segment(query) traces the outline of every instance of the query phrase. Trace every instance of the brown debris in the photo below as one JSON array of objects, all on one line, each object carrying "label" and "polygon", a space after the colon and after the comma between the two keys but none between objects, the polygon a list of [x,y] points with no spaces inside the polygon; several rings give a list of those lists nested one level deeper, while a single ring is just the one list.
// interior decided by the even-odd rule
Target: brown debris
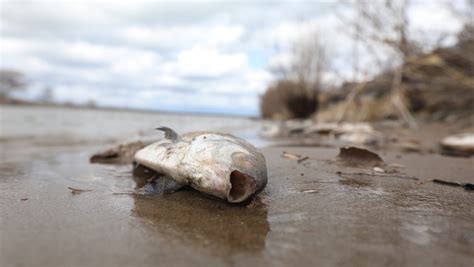
[{"label": "brown debris", "polygon": [[299,163],[300,163],[310,158],[308,156],[304,156],[291,153],[284,151],[283,152],[281,156],[282,157],[286,159],[292,160],[296,160],[298,164]]},{"label": "brown debris", "polygon": [[422,148],[419,142],[415,140],[410,140],[400,144],[401,149],[402,151],[410,153],[410,152],[417,153],[418,153],[422,152]]},{"label": "brown debris", "polygon": [[[398,178],[415,180],[419,180],[419,178],[402,173],[399,172],[397,167],[402,166],[397,164],[386,164],[378,154],[365,149],[354,147],[346,147],[340,149],[339,155],[335,158],[335,162],[342,166],[342,170],[349,166],[351,171],[336,171],[335,173],[340,176],[350,176],[348,177],[361,176],[385,177],[392,178]],[[354,167],[356,171],[354,173]]]},{"label": "brown debris", "polygon": [[345,165],[355,167],[371,167],[369,168],[377,167],[381,167],[385,165],[381,157],[377,154],[368,150],[360,148],[354,147],[345,147],[340,149],[340,152],[336,158],[336,161]]},{"label": "brown debris", "polygon": [[75,195],[85,192],[88,192],[93,190],[81,189],[70,187],[67,188],[70,189],[72,194]]},{"label": "brown debris", "polygon": [[118,145],[118,146],[108,149],[105,151],[94,154],[90,159],[90,163],[114,164],[132,164],[134,156],[136,152],[150,143],[150,142],[134,141],[136,142],[132,142]]}]

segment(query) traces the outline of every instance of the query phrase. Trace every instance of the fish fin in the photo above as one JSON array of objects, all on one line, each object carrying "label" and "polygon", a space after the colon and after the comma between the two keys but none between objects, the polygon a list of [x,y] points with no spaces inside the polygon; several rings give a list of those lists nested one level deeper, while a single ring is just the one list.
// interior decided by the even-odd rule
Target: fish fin
[{"label": "fish fin", "polygon": [[186,185],[183,185],[178,183],[173,179],[167,176],[161,176],[154,184],[154,192],[160,194],[164,195],[165,194],[170,194],[176,192]]},{"label": "fish fin", "polygon": [[156,130],[159,130],[164,132],[165,136],[165,138],[170,140],[174,143],[181,141],[183,141],[181,137],[175,131],[170,128],[163,126],[156,128]]}]

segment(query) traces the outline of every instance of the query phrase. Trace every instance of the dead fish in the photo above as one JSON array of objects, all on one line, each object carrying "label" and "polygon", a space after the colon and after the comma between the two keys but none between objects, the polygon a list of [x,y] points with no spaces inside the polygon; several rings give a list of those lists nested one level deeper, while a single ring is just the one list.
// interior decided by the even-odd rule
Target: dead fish
[{"label": "dead fish", "polygon": [[157,172],[164,177],[160,180],[168,181],[175,184],[176,189],[188,185],[203,193],[235,203],[242,202],[251,198],[263,190],[267,183],[267,170],[264,156],[254,146],[243,140],[232,135],[212,132],[192,132],[181,136],[171,129],[166,127],[157,128],[165,133],[165,139],[156,142],[138,151],[135,155],[135,162]]}]

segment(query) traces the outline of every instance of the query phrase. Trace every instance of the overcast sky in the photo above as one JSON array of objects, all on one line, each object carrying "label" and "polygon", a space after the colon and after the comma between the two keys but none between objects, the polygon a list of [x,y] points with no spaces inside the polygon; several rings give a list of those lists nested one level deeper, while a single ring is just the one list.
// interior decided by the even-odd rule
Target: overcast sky
[{"label": "overcast sky", "polygon": [[[350,42],[344,35],[334,11],[334,2],[328,1],[271,1],[221,1],[210,3],[197,2],[115,1],[46,1],[0,0],[1,9],[0,26],[1,41],[0,68],[17,70],[25,73],[32,83],[31,89],[20,94],[25,98],[37,97],[45,86],[52,87],[55,100],[79,103],[95,100],[100,106],[107,106],[162,110],[205,112],[251,115],[258,115],[258,97],[275,77],[268,69],[270,65],[288,60],[288,52],[292,42],[309,31],[316,29],[324,41],[330,45],[335,67],[340,75],[350,76]],[[410,16],[414,25],[431,31],[455,33],[461,28],[461,24],[443,5],[440,0],[416,1]],[[333,82],[339,79],[327,72],[327,82]]]}]

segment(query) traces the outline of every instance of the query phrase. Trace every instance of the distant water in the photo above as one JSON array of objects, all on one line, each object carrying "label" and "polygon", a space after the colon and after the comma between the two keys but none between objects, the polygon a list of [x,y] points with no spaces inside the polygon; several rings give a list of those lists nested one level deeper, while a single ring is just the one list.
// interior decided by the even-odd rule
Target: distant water
[{"label": "distant water", "polygon": [[153,129],[160,125],[162,125],[175,129],[179,134],[191,131],[219,131],[233,134],[249,141],[258,146],[263,146],[267,143],[258,137],[261,121],[243,117],[230,117],[182,114],[144,112],[121,110],[104,110],[80,108],[25,106],[10,106],[0,105],[0,139],[4,141],[21,140],[27,140],[45,142],[49,144],[60,143],[64,144],[118,142],[130,140],[159,138],[162,134]]}]

